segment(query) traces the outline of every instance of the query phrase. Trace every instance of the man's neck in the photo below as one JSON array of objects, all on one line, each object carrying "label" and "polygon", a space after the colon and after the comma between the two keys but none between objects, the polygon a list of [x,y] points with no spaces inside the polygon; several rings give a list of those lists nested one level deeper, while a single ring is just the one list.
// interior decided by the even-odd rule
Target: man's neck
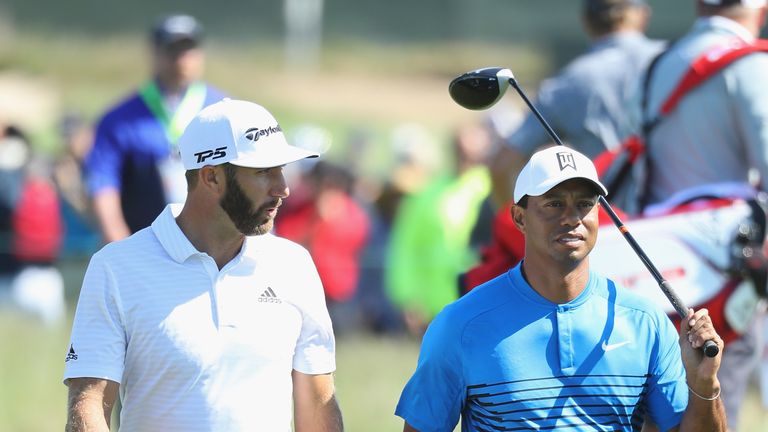
[{"label": "man's neck", "polygon": [[530,286],[540,295],[550,301],[557,304],[567,303],[580,295],[586,287],[589,280],[589,272],[588,257],[583,260],[574,267],[553,265],[550,263],[541,263],[527,258],[523,261],[522,268],[522,272],[524,277]]},{"label": "man's neck", "polygon": [[214,259],[219,269],[221,269],[239,254],[244,244],[245,236],[231,226],[221,226],[212,221],[217,219],[210,214],[210,209],[198,210],[185,204],[183,210],[175,220],[183,233],[196,249],[207,254]]},{"label": "man's neck", "polygon": [[160,77],[156,77],[155,80],[157,84],[159,90],[163,98],[178,98],[182,97],[188,88],[190,84],[190,82],[174,79],[164,79]]}]

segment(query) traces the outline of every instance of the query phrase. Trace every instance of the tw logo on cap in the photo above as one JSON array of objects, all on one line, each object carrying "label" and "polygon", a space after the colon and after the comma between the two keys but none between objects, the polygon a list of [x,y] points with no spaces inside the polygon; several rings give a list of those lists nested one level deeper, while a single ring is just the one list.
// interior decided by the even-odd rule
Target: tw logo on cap
[{"label": "tw logo on cap", "polygon": [[275,126],[271,126],[264,129],[255,128],[251,128],[246,130],[245,137],[247,139],[254,142],[258,141],[262,136],[268,136],[274,133],[282,132],[281,126],[277,125]]},{"label": "tw logo on cap", "polygon": [[562,171],[569,167],[570,167],[574,170],[577,170],[574,157],[572,153],[566,152],[559,152],[557,154],[560,171]]}]

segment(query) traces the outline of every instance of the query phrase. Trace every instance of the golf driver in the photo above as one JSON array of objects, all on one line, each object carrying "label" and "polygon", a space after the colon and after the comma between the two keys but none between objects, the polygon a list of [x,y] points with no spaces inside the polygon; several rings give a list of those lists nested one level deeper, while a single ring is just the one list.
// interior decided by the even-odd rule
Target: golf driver
[{"label": "golf driver", "polygon": [[[454,79],[449,86],[449,92],[453,100],[463,107],[473,110],[481,110],[491,107],[501,98],[510,84],[515,89],[554,141],[559,145],[564,145],[558,136],[548,123],[530,101],[519,85],[510,69],[495,67],[487,67],[468,72]],[[604,197],[600,194],[599,201],[614,223],[634,251],[652,275],[665,295],[681,318],[684,319],[688,313],[688,309],[668,282],[650,260],[630,232]],[[707,340],[702,348],[707,357],[715,357],[719,352],[719,348],[713,340]]]}]

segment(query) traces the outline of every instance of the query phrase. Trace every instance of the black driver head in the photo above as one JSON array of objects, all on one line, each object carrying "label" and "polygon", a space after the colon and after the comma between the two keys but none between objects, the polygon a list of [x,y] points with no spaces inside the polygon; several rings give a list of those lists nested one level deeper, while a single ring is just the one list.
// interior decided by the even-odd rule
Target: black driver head
[{"label": "black driver head", "polygon": [[506,90],[510,80],[514,80],[514,76],[509,69],[494,67],[487,67],[468,72],[452,80],[449,86],[449,92],[453,100],[463,107],[473,110],[482,110],[488,108],[493,105],[499,100]]}]

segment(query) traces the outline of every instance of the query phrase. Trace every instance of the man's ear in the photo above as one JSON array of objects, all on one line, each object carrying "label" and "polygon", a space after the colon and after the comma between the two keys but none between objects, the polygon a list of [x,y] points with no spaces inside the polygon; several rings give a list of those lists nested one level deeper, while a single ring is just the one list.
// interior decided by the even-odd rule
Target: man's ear
[{"label": "man's ear", "polygon": [[525,233],[523,217],[526,210],[522,207],[515,204],[513,204],[510,209],[513,221],[520,232]]},{"label": "man's ear", "polygon": [[205,166],[199,169],[198,178],[199,182],[206,188],[217,191],[223,192],[225,183],[225,174],[223,169],[219,169],[214,166]]}]

